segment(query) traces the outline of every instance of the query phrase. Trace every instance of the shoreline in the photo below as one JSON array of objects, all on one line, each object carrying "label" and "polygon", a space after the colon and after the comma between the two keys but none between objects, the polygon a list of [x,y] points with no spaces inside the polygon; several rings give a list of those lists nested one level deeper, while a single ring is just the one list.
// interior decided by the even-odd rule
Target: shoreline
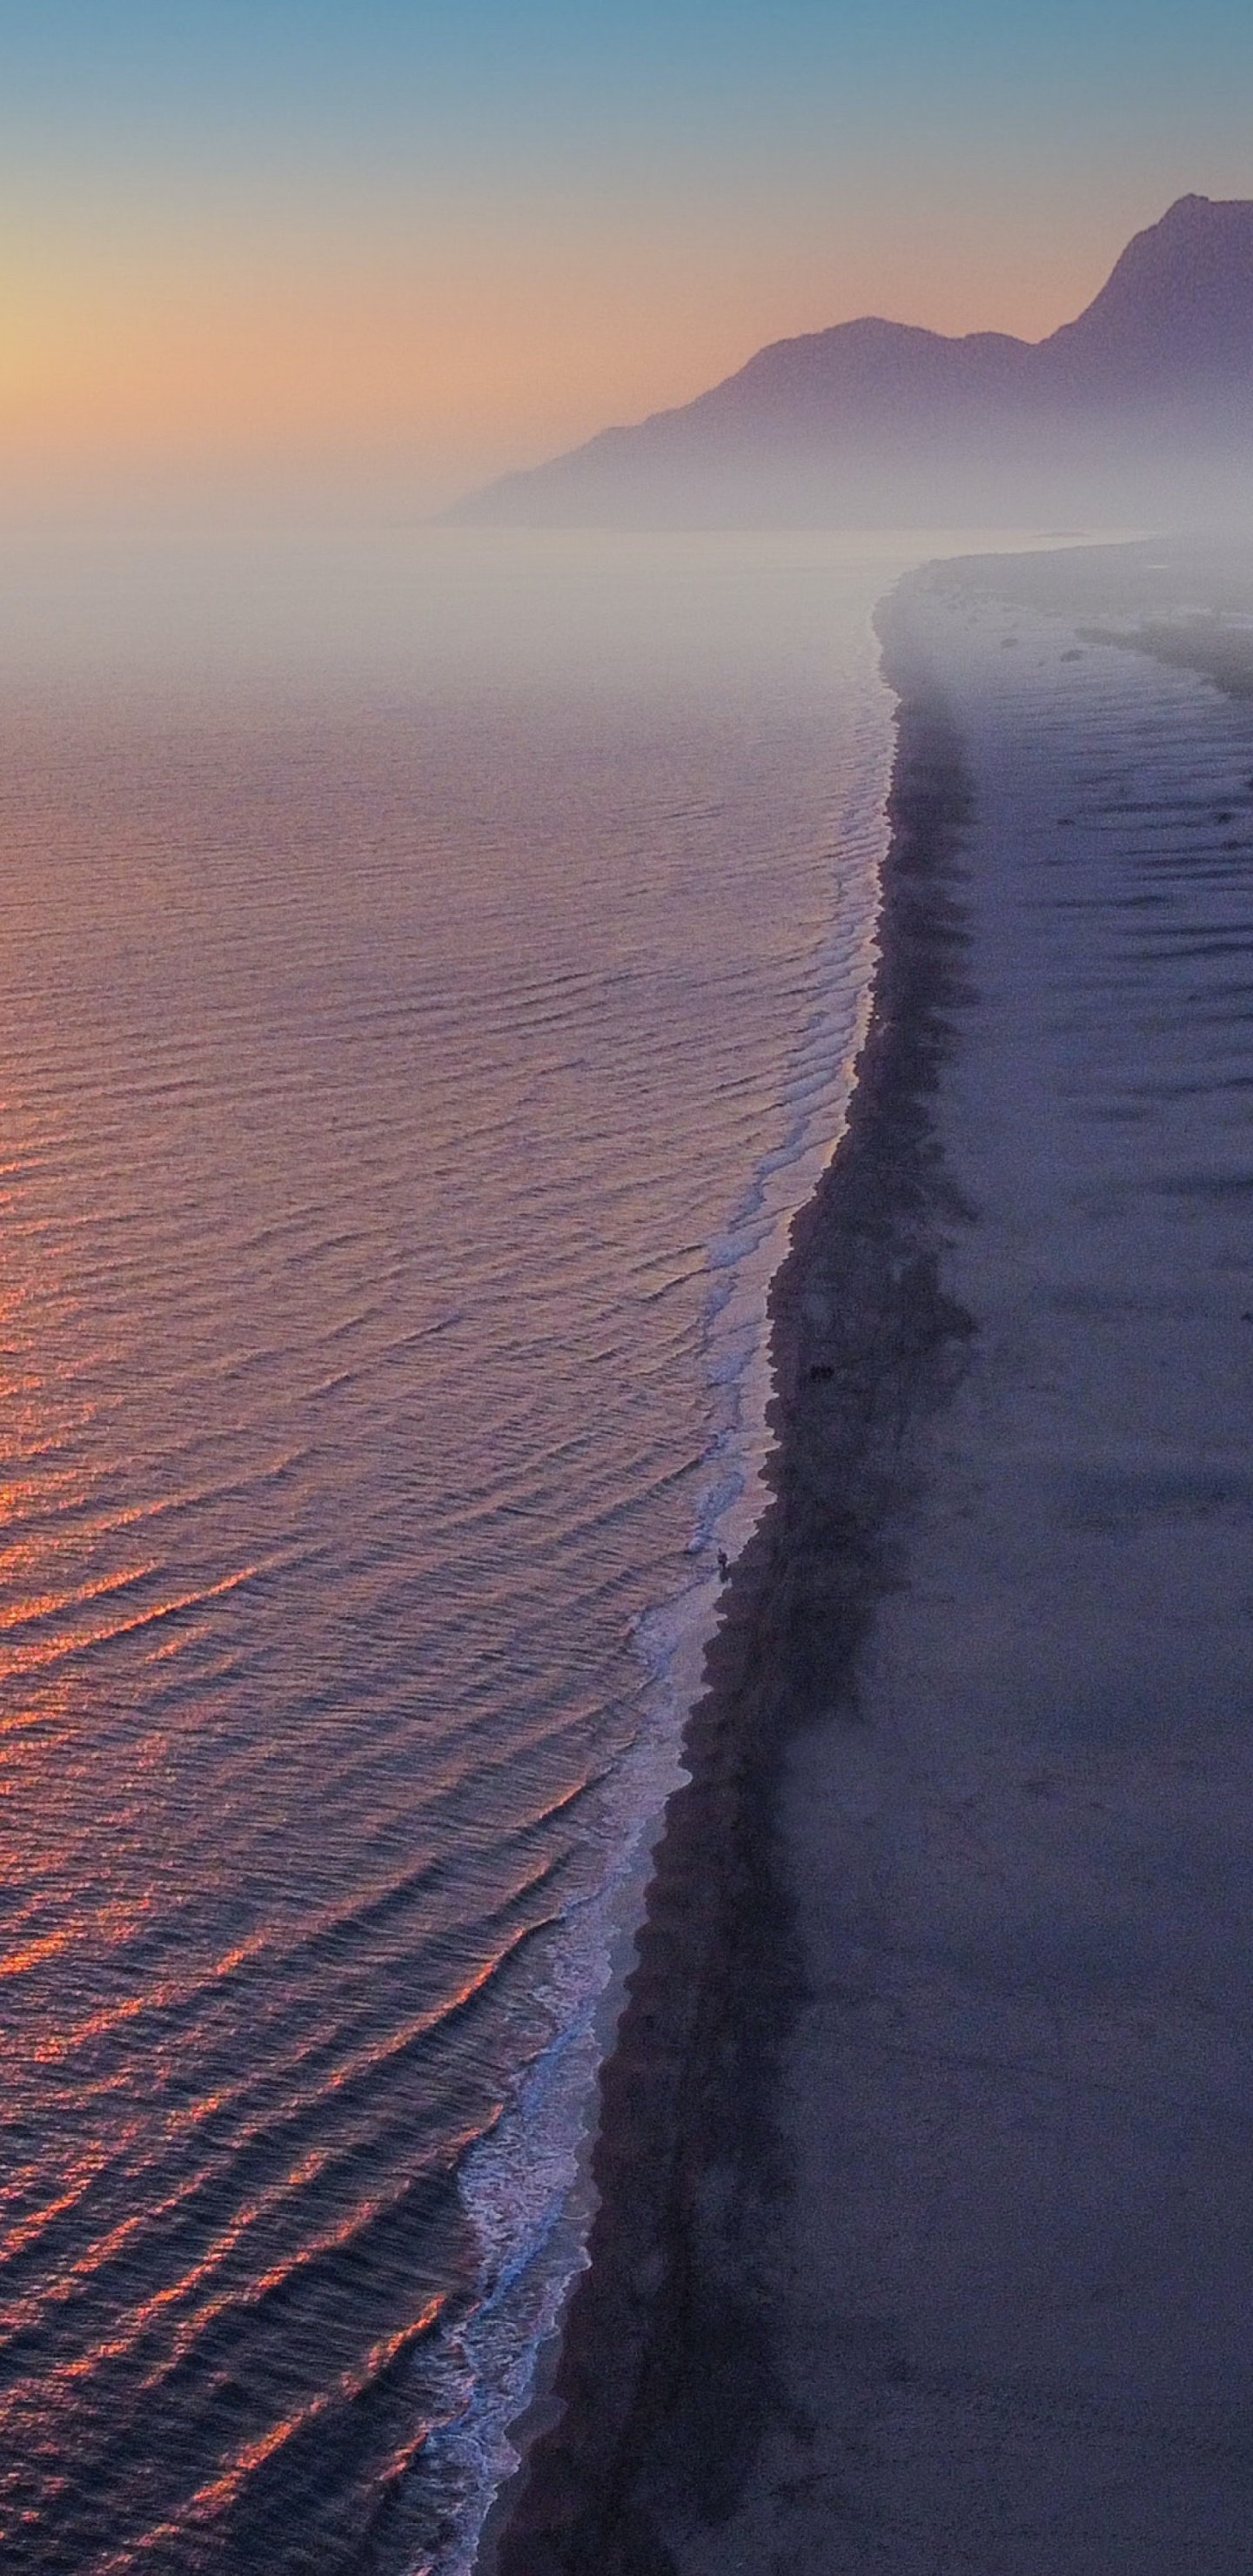
[{"label": "shoreline", "polygon": [[724,2520],[745,2484],[767,2424],[789,2409],[771,2350],[771,2282],[778,2214],[788,2191],[788,2149],[777,2120],[782,2048],[804,1993],[804,1973],[777,1840],[785,1744],[848,1691],[874,1608],[891,1579],[891,1525],[909,1487],[902,1434],[952,1383],[971,1332],[970,1318],[940,1291],[941,1222],[953,1214],[930,1106],[961,993],[962,926],[953,866],[968,799],[959,745],[890,601],[877,612],[886,678],[899,700],[871,1015],[840,1147],[791,1229],[790,1250],[770,1289],[770,1341],[775,1383],[766,1511],[728,1580],[682,1756],[690,1777],[668,1802],[616,2041],[603,2070],[592,2170],[598,2200],[586,2271],[574,2289],[546,2388],[523,2427],[524,2462],[490,2519],[480,2565],[494,2576],[668,2576],[676,2533]]},{"label": "shoreline", "polygon": [[[659,1667],[654,1639],[639,1648],[646,1724],[655,1763],[665,1759],[668,1784],[635,1836],[632,1864],[614,1879],[608,1974],[591,2016],[596,2058],[587,2078],[587,2113],[575,2153],[576,2177],[561,2225],[563,2238],[580,2253],[568,2262],[555,2322],[538,2340],[536,2365],[520,2410],[508,2418],[508,2443],[517,2461],[495,2485],[470,2562],[477,2576],[496,2576],[503,2538],[535,2444],[561,2414],[552,2394],[569,2305],[586,2265],[586,2219],[598,2204],[590,2166],[598,2132],[601,2074],[614,2045],[670,1801],[686,1779],[684,1746],[690,1714],[705,1694],[704,1665],[728,1599],[725,1583],[705,1564],[720,1541],[733,1563],[742,1555],[769,1503],[767,1472],[773,1452],[770,1292],[790,1249],[794,1228],[826,1173],[843,1133],[870,1016],[878,948],[879,887],[887,844],[886,807],[891,780],[896,701],[883,676],[876,601],[866,607],[858,653],[875,703],[865,705],[835,830],[841,870],[867,891],[846,892],[823,937],[821,995],[801,1029],[782,1103],[791,1122],[763,1151],[722,1230],[723,1239],[739,1240],[733,1264],[711,1267],[718,1294],[704,1359],[721,1408],[703,1470],[710,1478],[688,1551],[698,1568],[680,1593],[663,1597],[638,1623],[640,1631],[670,1632]],[[733,1348],[751,1336],[749,1354],[728,1374],[713,1374],[715,1341],[729,1330]],[[814,1081],[814,1057],[825,1066],[825,1090]],[[847,1026],[851,963],[857,1000]],[[865,775],[874,761],[873,794]]]},{"label": "shoreline", "polygon": [[1251,2572],[1253,2189],[1247,2147],[1253,2043],[1253,1612],[1247,1423],[1253,1408],[1253,1020],[1247,962],[1253,951],[1253,556],[1148,546],[933,565],[907,577],[878,615],[898,724],[872,1014],[844,1137],[771,1288],[773,1497],[729,1584],[684,1751],[692,1778],[668,1806],[626,2004],[601,2089],[590,2266],[571,2301],[546,2415],[501,2513],[498,2576],[759,2576],[769,2567],[875,2576],[1003,2576]]}]

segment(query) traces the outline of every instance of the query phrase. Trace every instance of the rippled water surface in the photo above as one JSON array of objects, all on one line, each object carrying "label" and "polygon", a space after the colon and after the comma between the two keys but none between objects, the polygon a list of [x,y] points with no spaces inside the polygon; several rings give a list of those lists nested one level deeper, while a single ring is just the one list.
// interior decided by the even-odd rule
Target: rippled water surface
[{"label": "rippled water surface", "polygon": [[571,2257],[561,2212],[588,2081],[587,2011],[606,1969],[607,1897],[674,1772],[681,1646],[709,1609],[712,1557],[760,1445],[760,1299],[786,1223],[835,1134],[866,977],[889,719],[866,622],[894,567],[829,540],[531,540],[430,534],[357,545],[10,547],[0,561],[0,1093],[3,1099],[3,1551],[0,1626],[4,1831],[0,2480],[8,2567],[60,2576],[462,2567],[542,2321]]}]

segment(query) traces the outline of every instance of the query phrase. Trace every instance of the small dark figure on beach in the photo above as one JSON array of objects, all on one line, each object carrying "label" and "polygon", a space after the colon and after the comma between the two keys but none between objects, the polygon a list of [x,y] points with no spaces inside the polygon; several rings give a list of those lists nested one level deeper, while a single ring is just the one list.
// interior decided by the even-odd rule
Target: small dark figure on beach
[{"label": "small dark figure on beach", "polygon": [[728,1579],[730,1570],[728,1557],[725,1550],[719,1548],[717,1555],[719,1578],[723,1583]]}]

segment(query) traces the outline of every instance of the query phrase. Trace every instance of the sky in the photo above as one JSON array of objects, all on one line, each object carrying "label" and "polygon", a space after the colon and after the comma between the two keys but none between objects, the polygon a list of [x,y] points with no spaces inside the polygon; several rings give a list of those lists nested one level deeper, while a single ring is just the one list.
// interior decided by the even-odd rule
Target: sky
[{"label": "sky", "polygon": [[1253,12],[1243,0],[1057,0],[1027,9],[1001,0],[533,0],[40,0],[0,0],[0,516],[208,509],[421,516],[498,471],[561,451],[604,425],[685,400],[742,364],[763,342],[874,311],[948,331],[994,328],[1039,338],[1090,300],[1128,237],[1184,192],[1253,197]]}]

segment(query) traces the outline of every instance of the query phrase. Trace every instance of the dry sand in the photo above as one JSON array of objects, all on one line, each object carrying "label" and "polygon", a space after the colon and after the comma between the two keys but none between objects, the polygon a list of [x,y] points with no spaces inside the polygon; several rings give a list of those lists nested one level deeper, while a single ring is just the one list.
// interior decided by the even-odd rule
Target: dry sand
[{"label": "dry sand", "polygon": [[513,2576],[1241,2576],[1253,2558],[1253,1314],[1253,706],[1139,651],[1081,641],[1057,576],[949,567],[907,583],[885,620],[889,667],[904,701],[879,996],[850,1131],[776,1286],[777,1499],[735,1575],[691,1744],[693,1783],[673,1803],[621,2038],[605,2077],[592,2269],[573,2303],[548,2431],[536,2442],[499,2560]]}]

